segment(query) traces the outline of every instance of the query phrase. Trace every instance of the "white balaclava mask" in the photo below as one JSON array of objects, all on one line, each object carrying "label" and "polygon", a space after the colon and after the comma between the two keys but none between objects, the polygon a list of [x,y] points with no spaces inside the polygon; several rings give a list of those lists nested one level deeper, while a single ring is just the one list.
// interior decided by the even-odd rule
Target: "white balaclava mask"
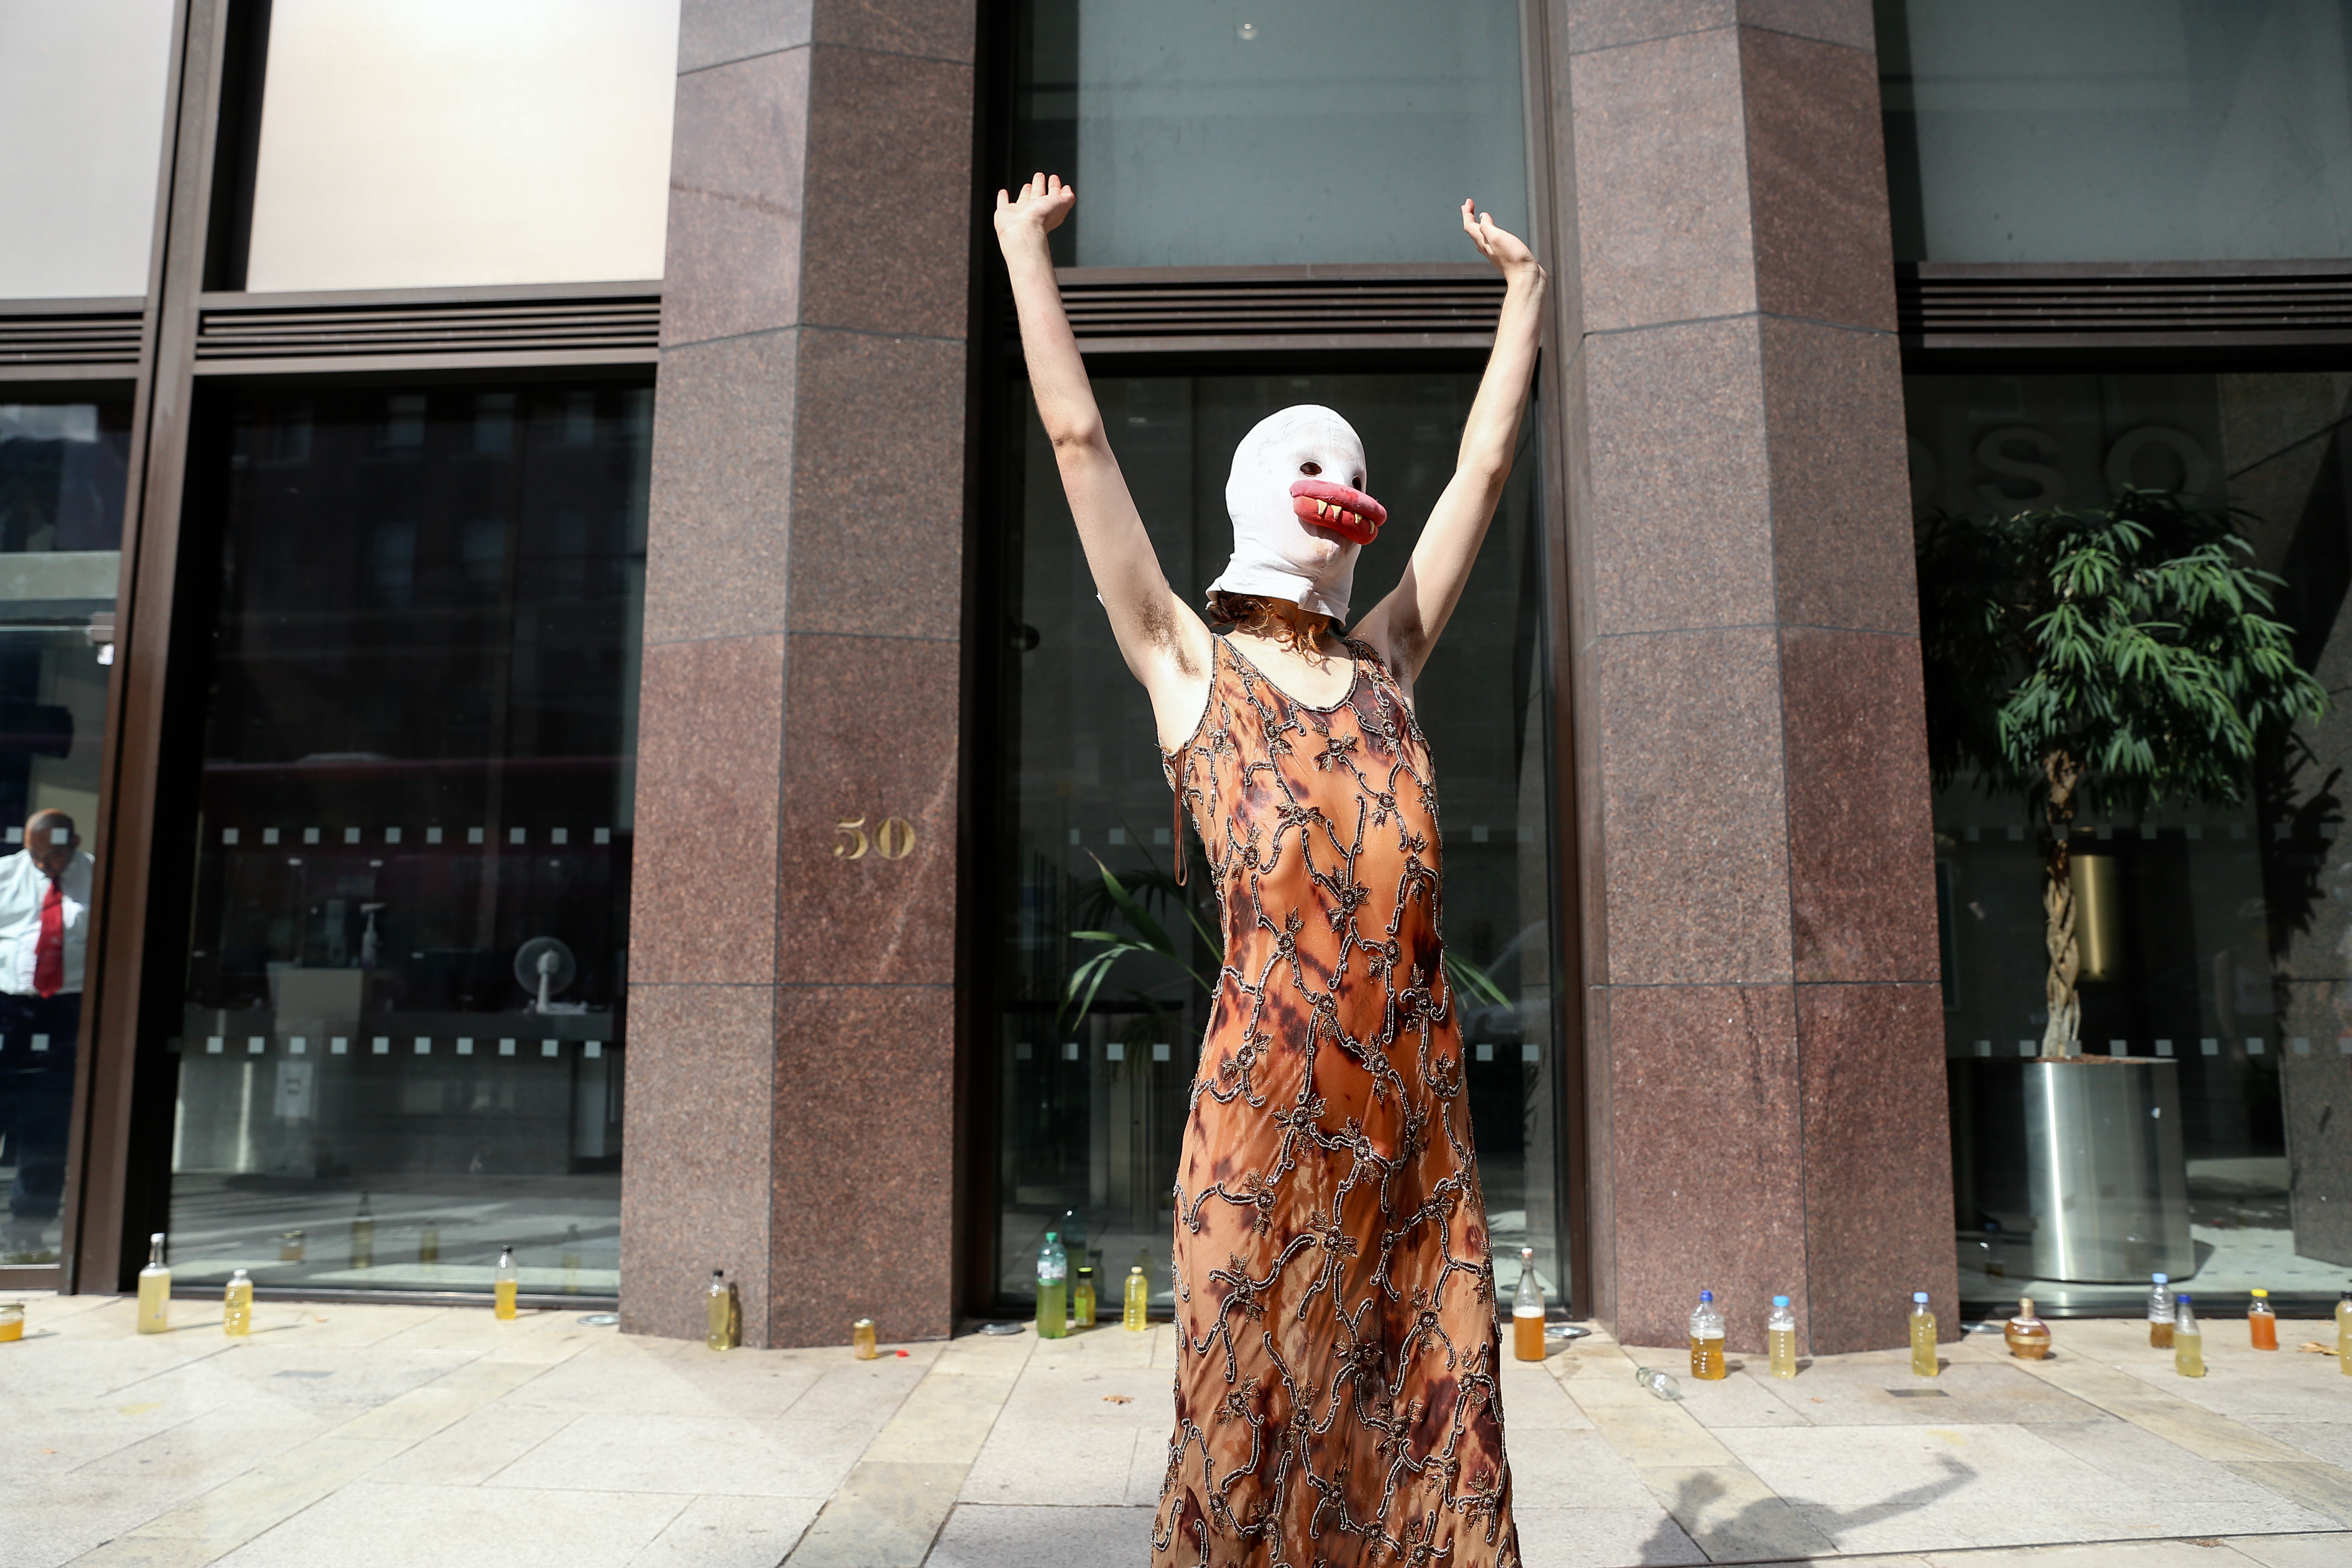
[{"label": "white balaclava mask", "polygon": [[1211,589],[1281,598],[1343,623],[1347,617],[1354,567],[1360,546],[1370,542],[1387,517],[1383,508],[1362,491],[1366,463],[1361,440],[1345,419],[1328,407],[1305,404],[1280,410],[1255,425],[1236,447],[1224,496],[1235,534],[1233,555]]}]

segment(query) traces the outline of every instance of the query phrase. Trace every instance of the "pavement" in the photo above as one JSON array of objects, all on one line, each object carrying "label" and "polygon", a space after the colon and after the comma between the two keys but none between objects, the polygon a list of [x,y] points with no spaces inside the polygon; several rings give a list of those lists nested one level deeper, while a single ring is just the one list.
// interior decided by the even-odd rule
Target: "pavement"
[{"label": "pavement", "polygon": [[[249,1339],[226,1339],[215,1303],[175,1300],[172,1332],[139,1337],[127,1299],[32,1298],[24,1341],[0,1346],[0,1566],[537,1568],[1142,1568],[1169,1428],[1172,1330],[1129,1334],[1111,1325],[1060,1341],[971,1334],[857,1363],[845,1349],[711,1352],[698,1343],[634,1338],[561,1310],[498,1322],[486,1309],[262,1302]],[[1948,1346],[1938,1379],[1913,1379],[1899,1352],[1817,1358],[1791,1382],[1764,1377],[1759,1357],[1668,1404],[1635,1386],[1633,1367],[1685,1363],[1686,1352],[1625,1349],[1598,1332],[1538,1363],[1506,1363],[1504,1395],[1523,1551],[1529,1568],[1841,1560],[1891,1568],[2344,1568],[2352,1565],[2352,1384],[2330,1356],[2242,1349],[2235,1323],[2209,1325],[2209,1377],[2179,1379],[2134,1321],[2067,1321],[2048,1363],[2018,1363],[1985,1336]],[[2283,1343],[2329,1337],[2323,1324],[2287,1322]]]}]

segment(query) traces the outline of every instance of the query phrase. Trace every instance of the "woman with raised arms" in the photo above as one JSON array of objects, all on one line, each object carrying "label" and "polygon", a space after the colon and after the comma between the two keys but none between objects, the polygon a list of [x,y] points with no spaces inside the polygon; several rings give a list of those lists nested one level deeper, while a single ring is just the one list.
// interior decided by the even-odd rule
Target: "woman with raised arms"
[{"label": "woman with raised arms", "polygon": [[1028,373],[1088,564],[1123,658],[1150,697],[1171,786],[1202,837],[1220,902],[1225,952],[1190,1103],[1175,1194],[1176,1423],[1154,1529],[1152,1563],[1241,1568],[1519,1564],[1499,1398],[1499,1344],[1488,1232],[1466,1104],[1459,1025],[1441,950],[1441,858],[1433,770],[1414,710],[1414,682],[1461,595],[1507,479],[1536,358],[1545,274],[1526,245],[1464,201],[1464,232],[1507,281],[1492,353],[1463,434],[1455,472],[1426,521],[1396,589],[1350,622],[1354,562],[1385,525],[1360,438],[1339,412],[1308,405],[1272,412],[1238,446],[1226,489],[1235,548],[1200,614],[1167,583],[1109,443],[1056,288],[1045,237],[1075,207],[1075,189],[1042,174],[997,201],[995,225],[1013,287]]}]

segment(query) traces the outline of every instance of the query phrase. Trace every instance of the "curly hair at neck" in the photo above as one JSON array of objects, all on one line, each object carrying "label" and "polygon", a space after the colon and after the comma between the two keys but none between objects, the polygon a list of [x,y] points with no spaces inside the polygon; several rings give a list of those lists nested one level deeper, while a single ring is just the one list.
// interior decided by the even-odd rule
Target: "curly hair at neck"
[{"label": "curly hair at neck", "polygon": [[1230,624],[1233,629],[1272,641],[1307,657],[1322,654],[1321,637],[1334,626],[1330,616],[1309,612],[1301,618],[1284,613],[1298,609],[1297,605],[1268,596],[1211,589],[1205,599],[1212,624]]}]

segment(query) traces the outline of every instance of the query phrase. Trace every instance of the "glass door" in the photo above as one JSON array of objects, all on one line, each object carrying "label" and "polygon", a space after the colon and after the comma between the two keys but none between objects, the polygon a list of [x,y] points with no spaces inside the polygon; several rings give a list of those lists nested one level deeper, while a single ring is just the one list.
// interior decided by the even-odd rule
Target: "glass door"
[{"label": "glass door", "polygon": [[622,1055],[650,386],[609,382],[235,393],[203,740],[193,917],[187,927],[170,1203],[175,1276],[207,1282],[243,1266],[264,1289],[488,1290],[500,1248],[514,1247],[525,1293],[613,1296],[617,1289]]},{"label": "glass door", "polygon": [[96,870],[105,852],[100,828],[101,770],[122,529],[131,404],[126,395],[0,403],[0,1182],[7,1192],[6,1232],[0,1238],[0,1268],[55,1269],[59,1264],[68,1142]]}]

